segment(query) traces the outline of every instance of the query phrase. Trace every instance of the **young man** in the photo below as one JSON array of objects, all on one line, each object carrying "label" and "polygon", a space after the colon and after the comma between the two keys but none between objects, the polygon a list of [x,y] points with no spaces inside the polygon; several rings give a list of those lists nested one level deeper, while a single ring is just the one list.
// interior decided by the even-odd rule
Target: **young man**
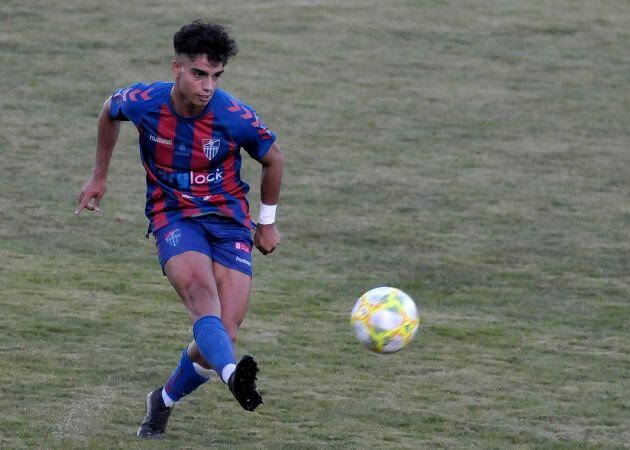
[{"label": "young man", "polygon": [[[174,82],[138,83],[118,91],[106,101],[99,116],[96,157],[92,175],[82,189],[76,214],[85,209],[97,212],[105,191],[109,162],[118,137],[121,121],[132,121],[138,130],[141,159],[146,170],[147,200],[145,212],[149,221],[149,231],[154,234],[162,270],[179,295],[193,324],[194,339],[183,351],[179,364],[165,385],[148,394],[146,416],[137,433],[142,438],[161,439],[174,404],[210,379],[210,368],[215,371],[244,409],[252,412],[262,401],[255,382],[258,369],[253,357],[245,354],[237,364],[234,354],[234,343],[249,300],[251,279],[252,243],[264,254],[272,253],[279,243],[279,234],[275,225],[275,211],[282,179],[283,157],[275,142],[275,135],[267,129],[254,110],[217,86],[228,59],[237,54],[237,46],[222,26],[198,21],[181,28],[174,36],[175,59],[171,62]],[[262,165],[261,206],[253,241],[251,237],[252,222],[246,197],[250,187],[240,179],[241,148]]]}]

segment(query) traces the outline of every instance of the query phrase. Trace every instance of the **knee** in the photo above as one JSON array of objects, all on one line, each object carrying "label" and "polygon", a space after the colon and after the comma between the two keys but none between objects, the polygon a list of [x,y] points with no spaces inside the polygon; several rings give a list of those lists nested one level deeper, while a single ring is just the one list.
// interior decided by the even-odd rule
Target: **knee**
[{"label": "knee", "polygon": [[213,292],[213,286],[202,274],[198,273],[194,270],[193,271],[178,274],[174,281],[173,279],[176,290],[187,300],[191,300],[193,301],[200,296],[205,297]]},{"label": "knee", "polygon": [[189,271],[183,271],[170,279],[172,283],[178,293],[186,308],[191,321],[194,323],[200,318],[207,315],[221,316],[221,309],[216,288],[211,279],[208,279],[204,274],[194,270]]}]

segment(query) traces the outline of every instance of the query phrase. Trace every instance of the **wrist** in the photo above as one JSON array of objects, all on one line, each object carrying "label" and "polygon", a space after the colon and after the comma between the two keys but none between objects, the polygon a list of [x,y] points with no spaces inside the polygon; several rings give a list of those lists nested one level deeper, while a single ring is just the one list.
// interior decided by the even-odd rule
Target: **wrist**
[{"label": "wrist", "polygon": [[267,225],[275,223],[276,209],[278,205],[267,205],[261,202],[259,211],[258,220],[258,225]]},{"label": "wrist", "polygon": [[108,171],[108,166],[105,166],[98,161],[94,164],[94,165],[92,169],[92,177],[96,179],[105,180],[107,179]]},{"label": "wrist", "polygon": [[97,171],[93,171],[92,174],[92,179],[99,182],[105,183],[107,180],[107,174],[103,174],[102,172]]}]

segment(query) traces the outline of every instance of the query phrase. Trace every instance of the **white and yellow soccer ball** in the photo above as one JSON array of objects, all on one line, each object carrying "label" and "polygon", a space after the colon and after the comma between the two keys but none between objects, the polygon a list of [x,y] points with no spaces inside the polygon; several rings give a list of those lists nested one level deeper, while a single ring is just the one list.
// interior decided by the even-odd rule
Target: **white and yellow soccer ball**
[{"label": "white and yellow soccer ball", "polygon": [[401,290],[393,287],[378,287],[363,294],[356,302],[351,314],[351,322],[354,327],[358,340],[371,350],[378,353],[391,353],[399,351],[412,341],[418,329],[419,323],[418,311],[415,303],[411,297]]}]

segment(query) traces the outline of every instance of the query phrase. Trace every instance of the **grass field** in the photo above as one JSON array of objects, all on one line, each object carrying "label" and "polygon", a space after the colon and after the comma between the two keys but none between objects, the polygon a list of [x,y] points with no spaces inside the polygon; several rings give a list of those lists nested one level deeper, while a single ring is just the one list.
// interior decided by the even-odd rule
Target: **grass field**
[{"label": "grass field", "polygon": [[[511,0],[183,1],[5,0],[0,4],[0,71],[3,83],[0,105],[0,448],[88,448],[397,449],[436,448],[523,449],[630,448],[630,4],[622,0]],[[153,242],[145,240],[144,181],[133,127],[125,125],[111,167],[108,192],[99,215],[73,216],[76,198],[92,167],[97,115],[105,98],[118,88],[139,80],[170,80],[171,38],[180,25],[200,16],[230,25],[242,51],[227,69],[223,87],[254,106],[278,136],[288,164],[278,217],[284,241],[271,257],[257,256],[251,305],[239,339],[239,353],[250,352],[259,358],[265,403],[255,414],[244,413],[216,379],[176,407],[165,442],[141,443],[135,436],[146,392],[164,382],[192,333],[182,306],[158,267]],[[423,325],[413,345],[397,354],[381,357],[358,347],[348,322],[354,298],[378,285],[394,285],[410,293],[421,309]],[[257,205],[258,165],[248,162],[244,171],[252,187],[251,204]]]}]

